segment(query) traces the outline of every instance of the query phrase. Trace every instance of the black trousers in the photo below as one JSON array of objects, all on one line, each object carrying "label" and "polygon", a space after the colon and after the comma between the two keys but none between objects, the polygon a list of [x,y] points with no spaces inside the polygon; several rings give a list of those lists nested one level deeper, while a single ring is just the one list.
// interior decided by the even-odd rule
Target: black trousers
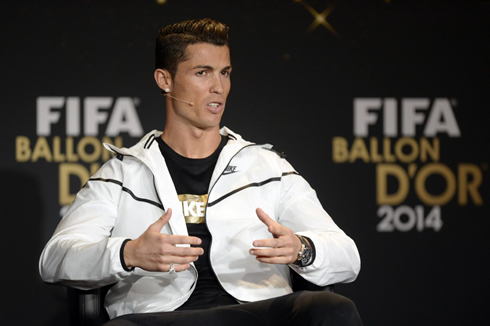
[{"label": "black trousers", "polygon": [[119,316],[104,325],[109,326],[144,326],[167,325],[191,326],[200,325],[206,326],[227,325],[234,326],[247,325],[260,326],[264,325],[271,326],[303,325],[354,326],[363,325],[354,303],[349,299],[338,294],[325,291],[302,291],[271,299],[242,304],[236,304],[201,310],[180,310],[169,312],[134,314]]}]

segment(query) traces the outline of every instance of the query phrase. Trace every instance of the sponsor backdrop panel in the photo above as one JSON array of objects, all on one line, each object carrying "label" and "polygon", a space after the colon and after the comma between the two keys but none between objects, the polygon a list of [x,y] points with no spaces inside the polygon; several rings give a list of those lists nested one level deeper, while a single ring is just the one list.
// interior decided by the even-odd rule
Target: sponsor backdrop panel
[{"label": "sponsor backdrop panel", "polygon": [[337,286],[337,292],[354,299],[366,325],[397,325],[482,324],[483,292],[488,289],[488,223],[489,106],[490,72],[488,36],[490,24],[490,3],[486,1],[309,0],[285,1],[147,1],[11,2],[3,5],[1,24],[3,32],[1,69],[3,94],[0,98],[2,210],[2,236],[3,258],[1,309],[7,324],[67,325],[65,289],[41,283],[37,268],[38,256],[77,190],[109,156],[100,142],[129,146],[151,129],[161,129],[164,123],[164,101],[153,81],[153,48],[158,27],[189,18],[212,17],[231,26],[232,88],[223,123],[250,140],[273,143],[314,187],[328,212],[357,243],[362,257],[362,271],[356,283]]}]

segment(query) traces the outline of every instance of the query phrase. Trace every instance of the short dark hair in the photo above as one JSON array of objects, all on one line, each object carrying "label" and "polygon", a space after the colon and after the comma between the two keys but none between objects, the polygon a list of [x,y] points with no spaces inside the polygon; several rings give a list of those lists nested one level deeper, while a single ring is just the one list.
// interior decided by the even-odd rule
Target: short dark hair
[{"label": "short dark hair", "polygon": [[177,65],[181,62],[187,59],[185,51],[188,45],[199,43],[208,43],[219,46],[228,46],[228,26],[220,22],[207,18],[202,19],[189,20],[169,25],[160,29],[159,34],[156,40],[155,59],[155,69],[166,69],[174,77],[177,70]]}]

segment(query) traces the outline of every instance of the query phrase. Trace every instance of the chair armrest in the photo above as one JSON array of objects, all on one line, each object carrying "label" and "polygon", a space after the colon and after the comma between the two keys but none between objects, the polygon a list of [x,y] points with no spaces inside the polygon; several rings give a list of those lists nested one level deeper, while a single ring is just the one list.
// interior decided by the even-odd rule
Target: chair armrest
[{"label": "chair armrest", "polygon": [[293,290],[294,292],[306,290],[307,291],[324,291],[335,292],[334,290],[334,286],[333,284],[324,286],[319,286],[312,283],[306,280],[301,276],[293,270],[291,269],[290,271],[292,283]]},{"label": "chair armrest", "polygon": [[110,320],[104,306],[104,299],[109,287],[105,287],[86,291],[72,288],[67,288],[68,311],[69,317],[69,326],[100,326]]}]

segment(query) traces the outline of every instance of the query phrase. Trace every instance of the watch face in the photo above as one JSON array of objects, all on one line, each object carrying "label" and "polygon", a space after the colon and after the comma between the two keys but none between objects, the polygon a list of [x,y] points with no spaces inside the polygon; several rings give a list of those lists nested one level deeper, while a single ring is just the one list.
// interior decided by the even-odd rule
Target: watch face
[{"label": "watch face", "polygon": [[301,263],[303,266],[307,265],[310,261],[312,257],[312,250],[310,249],[305,249],[303,252],[302,258],[301,259]]}]

